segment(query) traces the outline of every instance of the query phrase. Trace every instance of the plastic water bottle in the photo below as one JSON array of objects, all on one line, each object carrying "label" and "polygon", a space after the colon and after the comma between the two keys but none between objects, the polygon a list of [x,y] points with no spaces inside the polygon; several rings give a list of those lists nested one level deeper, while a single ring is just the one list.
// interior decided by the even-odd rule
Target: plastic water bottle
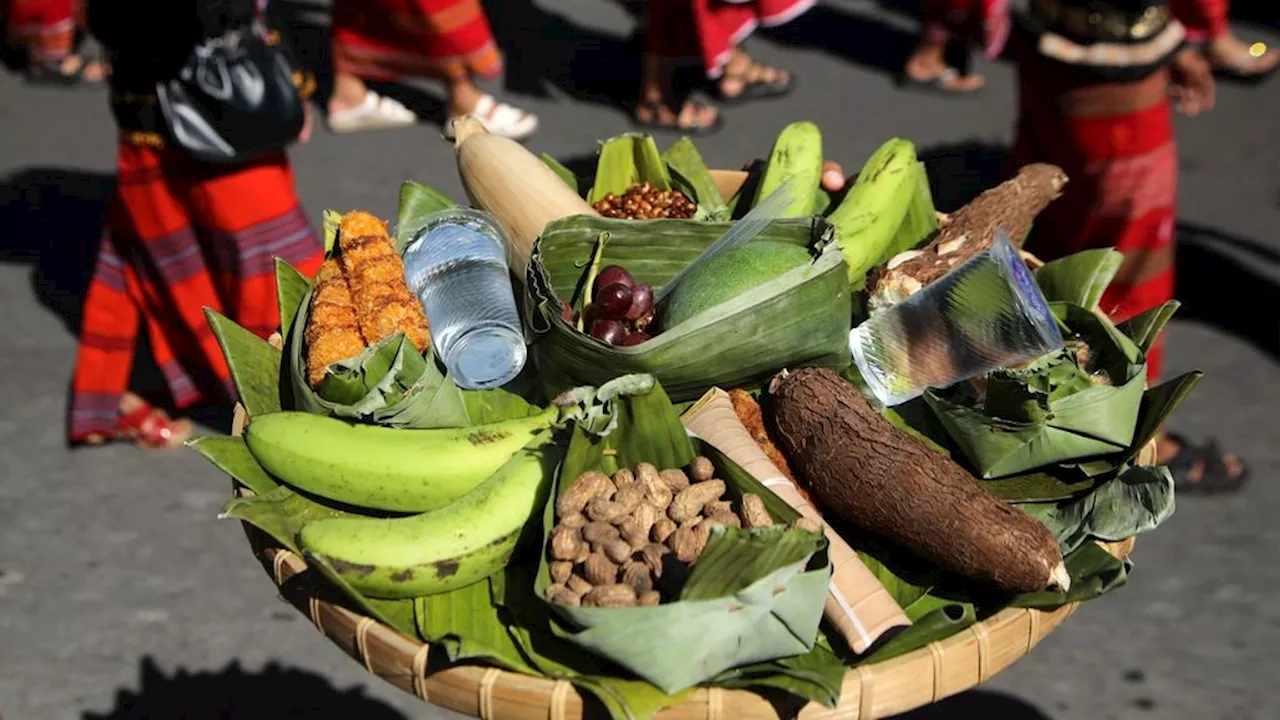
[{"label": "plastic water bottle", "polygon": [[493,217],[478,210],[455,208],[433,214],[413,238],[404,255],[407,281],[422,303],[429,323],[433,345],[457,385],[464,389],[492,389],[510,382],[521,372],[528,355],[507,262],[507,236]]},{"label": "plastic water bottle", "polygon": [[1000,231],[994,244],[905,300],[873,316],[850,332],[850,345],[855,363],[873,395],[885,406],[896,406],[921,395],[928,388],[942,388],[1005,367],[1022,363],[1062,348],[1065,341],[1045,298],[1015,247]]}]

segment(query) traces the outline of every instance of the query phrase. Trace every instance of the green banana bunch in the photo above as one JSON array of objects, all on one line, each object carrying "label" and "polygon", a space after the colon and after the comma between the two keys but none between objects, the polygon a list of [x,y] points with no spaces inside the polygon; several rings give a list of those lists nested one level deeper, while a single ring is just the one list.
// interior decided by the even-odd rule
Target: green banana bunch
[{"label": "green banana bunch", "polygon": [[444,507],[465,495],[497,470],[538,433],[549,427],[558,415],[553,408],[542,414],[490,424],[460,428],[413,430],[349,423],[338,419],[302,412],[278,412],[255,418],[244,431],[248,449],[267,472],[299,490],[353,506],[387,511],[422,512]]},{"label": "green banana bunch", "polygon": [[796,178],[796,196],[792,203],[779,217],[783,218],[806,217],[816,214],[821,179],[823,159],[823,149],[821,132],[816,124],[806,121],[800,121],[789,124],[782,130],[775,142],[758,188],[755,204],[759,203],[792,177]]},{"label": "green banana bunch", "polygon": [[919,165],[914,144],[907,140],[895,138],[886,142],[870,157],[842,202],[827,218],[837,229],[841,249],[847,262],[851,287],[857,291],[864,286],[867,272],[889,258],[898,233],[919,190]]},{"label": "green banana bunch", "polygon": [[355,589],[372,598],[408,598],[447,592],[482,580],[505,566],[519,543],[527,523],[539,523],[561,454],[546,429],[508,459],[499,469],[471,491],[448,506],[427,513],[403,518],[327,518],[304,525],[297,542],[305,555],[325,561]]}]

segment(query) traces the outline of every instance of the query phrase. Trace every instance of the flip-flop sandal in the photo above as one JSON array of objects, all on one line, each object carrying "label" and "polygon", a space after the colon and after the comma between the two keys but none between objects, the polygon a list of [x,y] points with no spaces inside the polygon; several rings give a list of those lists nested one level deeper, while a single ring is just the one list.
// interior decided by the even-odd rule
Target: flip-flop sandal
[{"label": "flip-flop sandal", "polygon": [[[723,105],[738,105],[753,100],[779,98],[789,95],[795,88],[798,82],[795,74],[787,72],[787,80],[783,82],[768,82],[762,79],[751,80],[750,76],[753,69],[770,69],[777,73],[786,72],[781,69],[752,61],[745,72],[729,73],[727,70],[715,84],[714,95],[717,101]],[[735,80],[742,85],[742,91],[733,95],[727,95],[721,89],[721,82],[725,79]]]},{"label": "flip-flop sandal", "polygon": [[1217,62],[1210,60],[1211,66],[1215,75],[1220,78],[1237,84],[1250,85],[1259,84],[1276,74],[1280,67],[1280,62],[1266,70],[1259,72],[1251,72],[1255,64],[1269,54],[1280,52],[1274,49],[1268,49],[1264,43],[1264,51],[1262,55],[1233,61]]},{"label": "flip-flop sandal", "polygon": [[[1212,438],[1200,445],[1191,444],[1186,438],[1174,433],[1167,433],[1168,438],[1179,444],[1180,450],[1174,457],[1165,463],[1174,479],[1176,492],[1196,494],[1213,494],[1237,490],[1245,483],[1249,474],[1249,468],[1237,457],[1237,462],[1240,466],[1240,473],[1234,477],[1230,475],[1223,459],[1224,453],[1217,440]],[[1189,479],[1190,474],[1198,465],[1202,465],[1203,469],[1198,480]]]},{"label": "flip-flop sandal", "polygon": [[979,95],[986,85],[973,90],[962,90],[949,87],[950,83],[961,76],[960,71],[953,67],[949,67],[929,79],[922,79],[914,78],[904,71],[899,75],[899,86],[905,89],[957,98],[967,98]]},{"label": "flip-flop sandal", "polygon": [[[469,115],[479,121],[489,133],[520,141],[524,140],[536,133],[539,126],[539,121],[537,116],[514,106],[500,102],[490,95],[486,94],[480,98],[475,107]],[[444,134],[447,140],[453,140],[454,123],[452,119],[444,125]]]},{"label": "flip-flop sandal", "polygon": [[[687,126],[681,125],[679,117],[682,112],[676,112],[675,121],[668,123],[663,122],[659,119],[661,111],[666,107],[661,101],[650,101],[638,104],[637,109],[644,108],[650,111],[651,116],[650,120],[642,120],[633,112],[631,119],[634,126],[638,129],[649,131],[662,131],[677,132],[690,136],[705,136],[718,131],[723,127],[724,117],[722,113],[717,113],[715,119],[711,124],[703,126],[691,125]],[[689,101],[694,105],[695,114],[710,106],[693,101]]]},{"label": "flip-flop sandal", "polygon": [[358,132],[367,130],[403,128],[415,125],[419,120],[416,114],[399,102],[391,98],[382,96],[372,90],[368,90],[362,103],[353,107],[330,113],[327,119],[327,125],[330,131],[339,134]]},{"label": "flip-flop sandal", "polygon": [[[25,81],[28,85],[37,86],[69,88],[77,87],[90,88],[97,88],[104,85],[107,74],[106,69],[100,61],[87,57],[82,57],[80,65],[73,71],[69,72],[64,71],[60,63],[55,62],[37,64],[28,69],[25,76]],[[99,78],[93,78],[87,77],[90,67],[97,63],[103,70],[103,76]]]},{"label": "flip-flop sandal", "polygon": [[164,411],[145,403],[127,413],[123,413],[117,420],[114,431],[106,435],[95,435],[85,439],[84,445],[100,445],[109,441],[131,441],[138,447],[144,449],[168,449],[180,446],[193,434],[190,421],[173,419]]}]

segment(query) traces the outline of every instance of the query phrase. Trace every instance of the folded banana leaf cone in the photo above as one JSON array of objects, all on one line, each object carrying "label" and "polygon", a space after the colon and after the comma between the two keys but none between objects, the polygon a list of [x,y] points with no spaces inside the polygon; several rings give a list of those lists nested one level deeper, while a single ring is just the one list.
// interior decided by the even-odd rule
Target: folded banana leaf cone
[{"label": "folded banana leaf cone", "polygon": [[[788,526],[801,516],[770,493],[750,475],[710,447],[690,439],[663,388],[649,375],[626,375],[596,388],[576,388],[576,401],[594,408],[575,423],[552,498],[564,492],[583,472],[596,470],[610,475],[645,461],[660,469],[687,467],[700,452],[710,459],[727,487],[726,498],[738,499],[746,492],[758,494],[776,525],[749,530],[718,525],[674,598],[658,605],[623,607],[567,607],[545,600],[554,614],[553,630],[560,637],[631,672],[671,695],[739,666],[802,655],[815,650],[831,569],[824,535]],[[534,587],[542,599],[552,582],[548,557],[555,519],[554,500],[548,504],[544,518],[545,547]]]},{"label": "folded banana leaf cone", "polygon": [[628,372],[653,374],[675,402],[694,401],[713,386],[742,387],[757,384],[783,366],[819,365],[841,368],[851,363],[848,334],[852,309],[844,262],[830,225],[818,217],[778,220],[766,228],[757,239],[809,248],[813,261],[793,269],[663,331],[639,345],[617,348],[585,335],[564,319],[562,301],[581,312],[588,269],[598,255],[599,265],[617,264],[628,270],[638,283],[650,283],[656,292],[730,228],[730,223],[660,220],[643,222],[581,216],[550,222],[535,245],[528,280],[532,306],[532,356],[549,397],[577,386],[598,386]]},{"label": "folded banana leaf cone", "polygon": [[[420,429],[463,426],[484,421],[482,409],[495,393],[468,394],[453,383],[433,350],[421,352],[399,332],[371,346],[359,354],[330,365],[321,381],[314,387],[307,382],[305,336],[313,290],[311,281],[282,261],[277,261],[277,286],[285,345],[282,394],[286,408],[392,427]],[[402,184],[394,242],[400,253],[432,213],[454,206],[452,201],[429,187],[413,181]],[[340,214],[326,210],[324,222],[325,251],[332,254]]]},{"label": "folded banana leaf cone", "polygon": [[[924,398],[951,440],[969,461],[978,476],[985,479],[1005,478],[1056,465],[1094,477],[1113,471],[1132,458],[1148,439],[1138,437],[1139,420],[1144,416],[1144,397],[1161,389],[1147,390],[1146,354],[1177,307],[1173,302],[1118,327],[1098,310],[1098,302],[1119,267],[1122,256],[1111,249],[1082,252],[1044,265],[1034,275],[1067,339],[1066,347],[1018,368],[1004,368],[972,382],[926,393]],[[1158,411],[1157,426],[1177,404],[1164,403]],[[1185,376],[1172,382],[1179,386],[1189,378]]]},{"label": "folded banana leaf cone", "polygon": [[[584,197],[593,207],[610,196],[615,208],[621,208],[621,199],[633,188],[647,183],[649,188],[657,192],[678,191],[696,206],[692,214],[678,213],[672,216],[701,221],[725,221],[729,219],[729,210],[696,146],[687,138],[681,139],[661,153],[655,139],[647,133],[627,133],[604,140],[600,144],[594,176],[588,180],[579,180],[572,171],[545,154],[542,159],[552,169],[574,190],[583,193],[581,186],[590,181],[590,187],[585,190]],[[634,219],[656,219],[660,217],[653,207],[645,207],[642,216]],[[639,208],[631,207],[629,211],[634,212]]]}]

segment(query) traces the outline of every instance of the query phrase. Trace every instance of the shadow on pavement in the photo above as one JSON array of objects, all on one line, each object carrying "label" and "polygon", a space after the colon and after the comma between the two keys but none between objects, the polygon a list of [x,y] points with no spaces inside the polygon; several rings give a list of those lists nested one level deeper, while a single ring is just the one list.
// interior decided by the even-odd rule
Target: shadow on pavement
[{"label": "shadow on pavement", "polygon": [[[1273,314],[1241,312],[1240,308],[1257,305],[1268,308],[1280,306],[1280,253],[1256,241],[1180,220],[1177,226],[1176,296],[1183,304],[1176,317],[1180,320],[1206,323],[1240,338],[1275,360],[1280,360],[1280,323]],[[1006,148],[980,140],[921,149],[919,156],[926,164],[936,207],[945,212],[954,211],[979,193],[999,182],[1001,166]]]},{"label": "shadow on pavement", "polygon": [[86,712],[80,720],[157,720],[161,719],[206,720],[276,720],[293,717],[321,720],[406,720],[404,715],[392,707],[367,695],[364,689],[337,690],[318,674],[269,664],[261,672],[245,672],[236,662],[219,671],[191,673],[182,669],[167,677],[151,657],[141,660],[139,688],[117,691],[114,708],[102,714]]},{"label": "shadow on pavement", "polygon": [[1029,703],[1005,694],[983,690],[972,690],[946,699],[933,705],[893,717],[894,720],[1052,720],[1049,716]]},{"label": "shadow on pavement", "polygon": [[33,265],[31,280],[33,290],[40,303],[56,313],[71,333],[78,333],[82,300],[90,279],[101,236],[103,219],[114,189],[114,176],[65,168],[32,167],[23,169],[0,179],[0,227],[6,228],[0,245],[0,263]]},{"label": "shadow on pavement", "polygon": [[856,64],[894,75],[898,73],[916,42],[916,36],[865,17],[824,4],[820,4],[790,23],[764,32],[765,37],[785,45],[816,49]]}]

